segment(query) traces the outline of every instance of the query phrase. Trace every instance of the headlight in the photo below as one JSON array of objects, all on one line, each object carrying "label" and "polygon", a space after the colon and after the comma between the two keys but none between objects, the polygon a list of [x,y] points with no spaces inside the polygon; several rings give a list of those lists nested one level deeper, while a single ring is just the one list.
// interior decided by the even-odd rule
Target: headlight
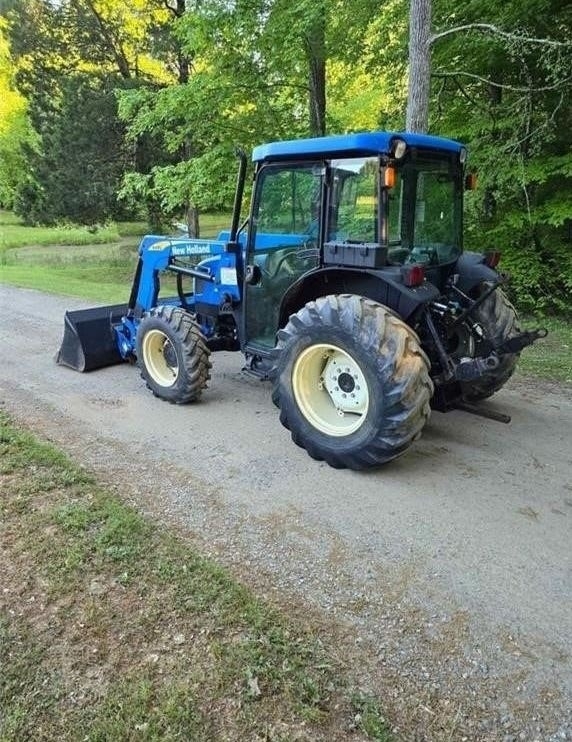
[{"label": "headlight", "polygon": [[392,154],[395,159],[401,159],[405,154],[407,147],[407,145],[405,141],[401,139],[394,139],[392,146]]}]

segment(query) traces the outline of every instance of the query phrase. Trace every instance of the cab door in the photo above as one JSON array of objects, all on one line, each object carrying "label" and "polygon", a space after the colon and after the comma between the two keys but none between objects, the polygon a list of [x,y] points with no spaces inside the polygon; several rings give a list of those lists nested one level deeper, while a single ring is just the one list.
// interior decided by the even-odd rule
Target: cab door
[{"label": "cab door", "polygon": [[325,167],[323,163],[312,162],[308,163],[266,165],[258,173],[246,257],[247,265],[244,296],[245,307],[243,336],[249,351],[263,353],[274,347],[281,299],[285,292],[299,277],[319,264],[319,252]]}]

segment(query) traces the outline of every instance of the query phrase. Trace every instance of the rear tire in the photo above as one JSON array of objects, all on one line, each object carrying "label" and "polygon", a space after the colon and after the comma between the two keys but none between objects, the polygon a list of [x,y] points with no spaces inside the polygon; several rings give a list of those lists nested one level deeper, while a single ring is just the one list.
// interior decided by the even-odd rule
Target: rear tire
[{"label": "rear tire", "polygon": [[184,404],[197,400],[209,381],[211,364],[209,358],[210,352],[200,328],[190,315],[180,308],[171,306],[162,306],[154,309],[142,319],[137,332],[137,357],[142,377],[155,396],[175,404]]},{"label": "rear tire", "polygon": [[273,401],[280,407],[280,421],[291,433],[293,441],[315,458],[337,468],[363,469],[378,466],[404,453],[421,432],[429,417],[433,385],[429,375],[429,363],[413,330],[381,304],[356,295],[331,295],[309,303],[291,317],[285,328],[279,331],[275,355]]},{"label": "rear tire", "polygon": [[[516,310],[501,289],[497,288],[477,309],[473,318],[479,323],[484,331],[485,339],[499,342],[519,334],[520,330]],[[503,386],[514,373],[520,354],[507,354],[500,356],[500,363],[497,367],[476,380],[462,383],[462,396],[466,401],[473,402],[483,400],[491,396]],[[474,353],[479,354],[478,342]],[[487,289],[490,284],[484,284],[483,290]]]}]

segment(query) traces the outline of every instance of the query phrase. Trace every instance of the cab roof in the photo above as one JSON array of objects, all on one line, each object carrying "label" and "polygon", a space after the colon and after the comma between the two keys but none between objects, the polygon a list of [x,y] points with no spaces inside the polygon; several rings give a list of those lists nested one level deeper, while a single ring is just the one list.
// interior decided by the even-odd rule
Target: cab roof
[{"label": "cab roof", "polygon": [[456,141],[435,136],[421,134],[400,132],[364,132],[350,134],[284,141],[264,144],[257,147],[253,150],[252,161],[257,162],[267,160],[319,156],[353,156],[387,154],[391,152],[393,141],[397,138],[404,140],[408,146],[459,153],[463,145]]}]

